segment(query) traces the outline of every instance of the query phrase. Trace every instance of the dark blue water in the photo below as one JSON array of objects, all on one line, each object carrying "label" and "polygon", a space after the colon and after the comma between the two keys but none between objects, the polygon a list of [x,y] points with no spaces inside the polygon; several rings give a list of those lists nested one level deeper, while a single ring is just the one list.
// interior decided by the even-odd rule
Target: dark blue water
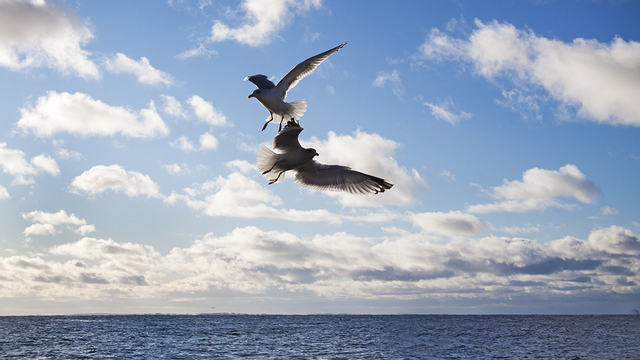
[{"label": "dark blue water", "polygon": [[0,358],[39,359],[236,359],[529,359],[640,359],[640,316],[627,315],[611,316],[540,316],[501,315],[495,316],[417,315],[195,315],[113,315],[109,316],[46,316],[0,317]]}]

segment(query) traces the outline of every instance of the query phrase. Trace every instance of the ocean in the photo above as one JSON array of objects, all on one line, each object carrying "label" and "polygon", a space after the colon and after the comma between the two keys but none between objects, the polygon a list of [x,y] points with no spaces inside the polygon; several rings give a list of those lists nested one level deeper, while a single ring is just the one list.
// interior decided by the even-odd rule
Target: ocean
[{"label": "ocean", "polygon": [[632,315],[394,315],[220,315],[89,315],[67,316],[0,316],[0,358],[27,359],[640,359],[640,316]]}]

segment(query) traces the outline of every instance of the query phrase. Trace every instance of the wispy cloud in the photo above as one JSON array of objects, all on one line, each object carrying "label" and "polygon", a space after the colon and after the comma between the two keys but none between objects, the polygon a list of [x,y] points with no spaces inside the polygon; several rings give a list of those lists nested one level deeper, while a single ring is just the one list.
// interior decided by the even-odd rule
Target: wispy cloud
[{"label": "wispy cloud", "polygon": [[193,49],[187,50],[175,56],[183,60],[188,59],[194,57],[205,56],[209,57],[212,55],[216,55],[219,53],[214,50],[210,50],[206,48],[206,45],[200,43],[198,47]]},{"label": "wispy cloud", "polygon": [[390,73],[388,73],[383,71],[379,71],[376,79],[372,83],[374,87],[379,88],[385,88],[389,84],[394,94],[399,97],[401,96],[403,91],[402,82],[400,78],[400,73],[395,69]]},{"label": "wispy cloud", "polygon": [[449,171],[445,169],[443,169],[439,176],[444,178],[448,181],[451,182],[455,182],[456,180],[455,175],[454,175]]},{"label": "wispy cloud", "polygon": [[430,108],[433,116],[440,120],[443,120],[453,125],[458,124],[461,120],[465,120],[469,119],[473,116],[469,113],[462,111],[458,114],[456,114],[449,110],[449,106],[453,107],[453,103],[450,101],[443,102],[445,103],[436,104],[425,102],[424,105]]}]

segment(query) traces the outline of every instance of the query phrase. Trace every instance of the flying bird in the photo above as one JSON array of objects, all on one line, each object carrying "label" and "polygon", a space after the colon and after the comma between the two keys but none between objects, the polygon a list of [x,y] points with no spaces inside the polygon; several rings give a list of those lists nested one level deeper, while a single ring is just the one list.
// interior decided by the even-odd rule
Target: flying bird
[{"label": "flying bird", "polygon": [[309,58],[297,65],[282,78],[276,86],[267,76],[260,74],[246,77],[244,81],[250,81],[258,87],[248,98],[254,97],[269,111],[270,116],[265,119],[266,122],[262,129],[264,131],[270,121],[274,121],[274,115],[280,116],[280,123],[279,132],[282,128],[282,123],[285,117],[299,120],[306,110],[307,104],[304,99],[288,103],[284,102],[288,91],[297,85],[298,82],[312,72],[325,60],[331,55],[343,47],[347,43],[344,43],[334,48]]},{"label": "flying bird", "polygon": [[353,170],[346,166],[321,164],[312,159],[319,155],[314,148],[303,148],[298,141],[298,137],[303,128],[294,120],[289,120],[285,127],[273,140],[273,147],[281,152],[276,153],[262,143],[257,156],[257,166],[262,175],[269,179],[269,184],[283,181],[285,172],[291,170],[296,171],[295,182],[302,186],[316,190],[324,190],[343,191],[354,194],[374,194],[381,193],[390,188],[394,185],[383,179]]}]

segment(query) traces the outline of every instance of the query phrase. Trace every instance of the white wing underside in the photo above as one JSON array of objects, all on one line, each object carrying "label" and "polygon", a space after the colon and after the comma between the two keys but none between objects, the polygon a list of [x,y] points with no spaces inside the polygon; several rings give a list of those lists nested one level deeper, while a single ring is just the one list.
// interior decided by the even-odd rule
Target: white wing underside
[{"label": "white wing underside", "polygon": [[322,53],[309,58],[297,65],[282,78],[273,90],[282,100],[286,99],[287,92],[297,85],[298,82],[312,72],[324,61],[331,55],[336,52],[347,43],[343,43],[343,44]]}]

